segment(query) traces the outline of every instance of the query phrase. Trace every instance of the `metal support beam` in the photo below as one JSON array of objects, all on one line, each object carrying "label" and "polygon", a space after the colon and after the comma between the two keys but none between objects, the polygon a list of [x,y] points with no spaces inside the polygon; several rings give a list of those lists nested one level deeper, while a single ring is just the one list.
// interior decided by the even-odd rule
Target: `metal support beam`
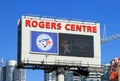
[{"label": "metal support beam", "polygon": [[58,67],[56,73],[56,81],[64,81],[64,68],[62,67]]}]

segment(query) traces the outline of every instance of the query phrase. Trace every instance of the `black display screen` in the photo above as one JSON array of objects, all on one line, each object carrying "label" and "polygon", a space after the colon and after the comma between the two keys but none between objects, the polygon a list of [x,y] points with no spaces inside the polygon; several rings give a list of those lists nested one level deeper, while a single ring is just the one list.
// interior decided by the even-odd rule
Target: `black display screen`
[{"label": "black display screen", "polygon": [[87,57],[94,57],[94,48],[93,45],[94,47],[94,43],[93,40],[94,42],[93,36],[81,35],[70,34],[66,34],[60,33],[59,36],[59,54],[61,55],[68,56],[72,56]]}]

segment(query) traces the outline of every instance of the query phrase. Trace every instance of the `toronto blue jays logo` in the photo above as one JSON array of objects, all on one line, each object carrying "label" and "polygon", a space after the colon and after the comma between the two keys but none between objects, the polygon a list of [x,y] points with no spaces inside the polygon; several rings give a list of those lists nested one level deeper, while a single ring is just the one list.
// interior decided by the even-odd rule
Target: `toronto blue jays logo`
[{"label": "toronto blue jays logo", "polygon": [[36,43],[37,47],[41,50],[43,51],[47,51],[51,49],[53,45],[53,41],[51,37],[47,34],[40,34],[37,38]]}]

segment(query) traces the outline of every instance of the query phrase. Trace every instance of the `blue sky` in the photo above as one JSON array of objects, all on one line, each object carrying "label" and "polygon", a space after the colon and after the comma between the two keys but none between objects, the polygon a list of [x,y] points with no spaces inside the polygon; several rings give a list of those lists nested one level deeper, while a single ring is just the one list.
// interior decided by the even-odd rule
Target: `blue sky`
[{"label": "blue sky", "polygon": [[[4,58],[5,60],[5,61],[13,59],[14,60],[18,59],[17,58],[17,20],[23,15],[29,14],[33,14],[45,16],[49,16],[66,18],[79,19],[86,20],[90,20],[99,22],[101,26],[101,36],[102,38],[103,28],[104,23],[106,25],[107,35],[109,36],[113,34],[118,33],[120,32],[120,1],[118,0],[76,0],[11,0],[1,0],[0,3],[0,58]],[[101,45],[101,51],[102,59],[102,63],[108,63],[112,58],[119,57],[120,55],[119,48],[120,50],[120,39],[116,39],[118,40],[111,41]],[[43,71],[37,70],[27,70],[27,81],[42,81],[44,80]]]}]

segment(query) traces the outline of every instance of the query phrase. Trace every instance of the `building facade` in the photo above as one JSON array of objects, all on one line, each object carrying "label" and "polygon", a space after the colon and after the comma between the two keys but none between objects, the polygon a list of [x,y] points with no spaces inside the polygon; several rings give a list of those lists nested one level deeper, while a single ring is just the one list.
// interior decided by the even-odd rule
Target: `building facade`
[{"label": "building facade", "polygon": [[110,81],[109,78],[110,77],[109,74],[110,68],[110,64],[104,64],[103,67],[103,75],[101,77],[101,81]]},{"label": "building facade", "polygon": [[0,81],[26,81],[26,73],[25,69],[18,69],[16,68],[17,62],[13,60],[11,60],[7,62],[6,65],[7,66],[0,66]]},{"label": "building facade", "polygon": [[[101,78],[101,74],[102,76],[101,72],[91,72],[89,73],[89,77],[82,76],[81,74],[80,74],[76,76],[73,75],[73,71],[66,71],[65,74],[65,79],[64,77],[65,80],[63,81],[102,81]],[[55,79],[56,76],[52,76],[55,75],[55,72],[51,72],[53,73],[48,73],[45,75],[46,77],[45,81],[56,81],[56,77]]]},{"label": "building facade", "polygon": [[0,81],[3,81],[3,71],[1,65],[0,68]]},{"label": "building facade", "polygon": [[8,61],[6,64],[6,81],[13,81],[14,77],[14,73],[15,67],[17,63],[16,61],[10,60],[12,61]]},{"label": "building facade", "polygon": [[[90,72],[88,77],[86,77],[78,73],[75,75],[74,75],[73,71],[65,71],[64,74],[64,78],[65,80],[63,81],[109,81],[108,78],[110,77],[106,76],[108,77],[103,77],[101,80],[101,76],[106,75],[105,73],[98,71],[94,71]],[[55,71],[50,73],[45,73],[45,81],[56,81],[56,72]],[[106,69],[105,65],[103,69],[108,70],[108,68]],[[107,80],[104,79],[107,78]],[[102,80],[103,79],[105,80]]]},{"label": "building facade", "polygon": [[[77,75],[74,75],[73,71],[65,71],[64,75],[64,79],[66,79],[63,81],[109,81],[109,66],[111,65],[108,64],[104,64],[106,65],[103,65],[102,71],[93,71],[89,72],[89,76],[87,77],[80,75],[82,74],[77,73]],[[55,72],[47,73],[46,73],[45,77],[45,81],[56,81],[56,77],[55,79],[56,75],[56,72],[54,71]]]}]

